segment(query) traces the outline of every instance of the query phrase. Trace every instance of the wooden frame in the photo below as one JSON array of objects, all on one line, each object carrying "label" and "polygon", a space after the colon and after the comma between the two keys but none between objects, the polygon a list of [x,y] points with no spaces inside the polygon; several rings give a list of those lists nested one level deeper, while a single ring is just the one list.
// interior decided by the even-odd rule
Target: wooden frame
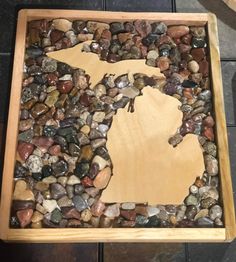
[{"label": "wooden frame", "polygon": [[[37,242],[106,242],[110,241],[115,242],[182,242],[217,242],[230,241],[236,236],[236,230],[234,208],[228,151],[227,134],[223,98],[219,50],[217,33],[216,18],[214,14],[191,14],[169,13],[133,13],[111,12],[63,10],[20,10],[18,17],[14,62],[12,80],[11,94],[6,142],[5,158],[2,185],[0,224],[0,238],[6,241]],[[112,21],[133,20],[140,18],[152,21],[163,21],[168,24],[207,25],[209,42],[211,66],[212,86],[214,97],[214,102],[216,122],[216,128],[220,169],[221,187],[221,194],[223,203],[225,228],[103,228],[80,228],[76,229],[72,228],[50,229],[13,229],[9,228],[9,221],[13,187],[13,176],[18,129],[18,117],[20,106],[20,101],[23,63],[24,59],[25,42],[27,21],[44,18],[49,19],[57,18],[60,17],[72,19],[79,18],[89,20]]]}]

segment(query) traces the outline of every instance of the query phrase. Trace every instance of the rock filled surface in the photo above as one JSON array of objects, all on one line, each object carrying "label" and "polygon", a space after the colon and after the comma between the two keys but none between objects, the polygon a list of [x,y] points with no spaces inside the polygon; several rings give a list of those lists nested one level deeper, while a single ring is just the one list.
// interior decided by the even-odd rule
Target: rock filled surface
[{"label": "rock filled surface", "polygon": [[[207,38],[204,27],[189,27],[185,25],[168,26],[162,22],[150,22],[143,20],[131,22],[115,22],[109,23],[76,20],[70,21],[61,18],[50,21],[42,20],[28,22],[26,43],[24,73],[23,77],[17,153],[14,175],[14,188],[10,224],[12,228],[74,227],[223,227],[222,209],[219,199],[219,182],[217,152],[214,133],[215,124],[212,105],[212,94],[210,86]],[[182,124],[168,142],[176,148],[186,134],[196,134],[203,149],[205,172],[199,175],[190,187],[189,192],[181,205],[159,205],[151,206],[146,203],[103,203],[100,199],[103,190],[107,187],[112,176],[112,160],[106,147],[107,137],[114,116],[118,110],[128,105],[128,114],[135,111],[135,97],[142,95],[142,89],[149,85],[181,101],[180,109],[183,113]],[[166,79],[146,75],[141,72],[133,75],[127,74],[118,76],[106,75],[94,86],[90,85],[90,76],[81,68],[73,68],[66,64],[47,57],[48,52],[69,48],[87,40],[93,40],[91,44],[84,44],[83,48],[84,52],[92,52],[97,54],[101,60],[113,63],[129,59],[146,59],[147,66],[160,68]]]}]

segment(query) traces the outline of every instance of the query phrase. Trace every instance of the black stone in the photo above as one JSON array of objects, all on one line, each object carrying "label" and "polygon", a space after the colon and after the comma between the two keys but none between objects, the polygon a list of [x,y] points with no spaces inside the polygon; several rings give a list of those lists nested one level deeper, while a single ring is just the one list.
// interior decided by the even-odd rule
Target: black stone
[{"label": "black stone", "polygon": [[158,23],[160,22],[155,22],[151,24],[152,29],[152,33],[156,34],[160,34],[158,35],[166,33],[167,29],[166,23],[165,25],[163,22]]},{"label": "black stone", "polygon": [[43,54],[43,50],[40,48],[35,46],[31,46],[26,49],[26,54],[29,56],[27,57],[34,58],[35,58]]},{"label": "black stone", "polygon": [[53,171],[56,177],[61,176],[63,176],[68,170],[68,165],[66,161],[62,160],[58,161],[57,163],[53,163],[52,166]]},{"label": "black stone", "polygon": [[86,176],[89,170],[89,163],[85,162],[79,162],[81,163],[77,163],[76,166],[74,173],[75,171],[75,175],[76,175],[81,179]]},{"label": "black stone", "polygon": [[62,150],[63,151],[65,151],[63,152],[67,151],[68,147],[66,139],[64,137],[56,135],[55,137],[54,135],[54,141],[55,143],[60,145]]},{"label": "black stone", "polygon": [[146,47],[147,45],[147,47],[155,42],[159,37],[159,35],[151,33],[149,34],[144,38],[143,37],[142,42]]},{"label": "black stone", "polygon": [[42,180],[43,176],[43,174],[41,173],[32,173],[32,177],[36,180],[38,181]]},{"label": "black stone", "polygon": [[19,161],[16,161],[14,173],[14,177],[17,178],[23,178],[30,172],[27,170],[28,169],[23,166],[22,165]]},{"label": "black stone", "polygon": [[84,186],[81,184],[76,184],[74,187],[74,193],[77,195],[81,195],[85,190]]},{"label": "black stone", "polygon": [[190,88],[194,88],[198,86],[199,85],[195,82],[190,80],[184,80],[182,84],[183,87]]},{"label": "black stone", "polygon": [[66,74],[71,74],[73,73],[73,69],[67,64],[60,62],[58,62],[57,65],[57,72],[58,72],[60,76],[62,76]]},{"label": "black stone", "polygon": [[114,22],[110,24],[110,30],[112,34],[117,34],[123,32],[125,32],[124,24],[120,22]]},{"label": "black stone", "polygon": [[29,201],[17,200],[13,200],[12,207],[13,211],[15,212],[19,210],[30,209],[34,209],[35,207],[35,202],[33,201]]},{"label": "black stone", "polygon": [[192,40],[192,47],[195,48],[205,48],[207,45],[205,40],[201,38],[199,38],[193,37]]},{"label": "black stone", "polygon": [[47,165],[44,165],[42,169],[42,174],[43,178],[50,176],[53,174],[53,170],[51,166]]},{"label": "black stone", "polygon": [[146,227],[160,227],[161,223],[161,219],[160,219],[156,216],[151,216],[153,217],[149,217],[149,221],[148,222],[145,226]]},{"label": "black stone", "polygon": [[57,130],[57,128],[53,126],[46,125],[43,130],[43,133],[45,136],[52,137],[56,134]]}]

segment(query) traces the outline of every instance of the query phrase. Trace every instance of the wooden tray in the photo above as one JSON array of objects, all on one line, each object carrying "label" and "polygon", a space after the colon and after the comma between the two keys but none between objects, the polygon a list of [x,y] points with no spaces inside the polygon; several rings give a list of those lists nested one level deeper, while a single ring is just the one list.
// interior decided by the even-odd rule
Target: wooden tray
[{"label": "wooden tray", "polygon": [[[236,236],[236,230],[234,208],[228,151],[227,134],[223,98],[223,94],[218,41],[217,32],[216,18],[214,14],[191,14],[169,13],[132,13],[110,12],[88,11],[62,10],[21,10],[18,15],[15,51],[9,112],[4,166],[2,188],[0,215],[0,238],[6,241],[37,242],[135,242],[217,242],[230,241]],[[80,228],[76,229],[72,228],[42,229],[15,229],[9,228],[9,221],[11,204],[13,187],[13,178],[18,129],[18,117],[20,106],[21,85],[22,81],[26,31],[27,23],[30,20],[59,18],[78,19],[104,21],[108,22],[115,21],[122,21],[135,20],[140,18],[152,21],[164,21],[167,25],[182,24],[200,26],[207,25],[210,54],[212,90],[214,97],[213,101],[215,110],[216,129],[221,186],[221,193],[224,212],[224,228]]]}]

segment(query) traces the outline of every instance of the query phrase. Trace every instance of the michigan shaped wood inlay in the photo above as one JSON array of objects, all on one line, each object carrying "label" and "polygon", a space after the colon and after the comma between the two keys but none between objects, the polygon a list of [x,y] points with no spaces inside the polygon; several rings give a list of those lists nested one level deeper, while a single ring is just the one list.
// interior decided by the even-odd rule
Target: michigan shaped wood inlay
[{"label": "michigan shaped wood inlay", "polygon": [[[103,192],[101,197],[102,201],[109,203],[114,202],[125,202],[129,201],[141,203],[146,202],[150,204],[181,204],[188,193],[189,187],[195,180],[196,176],[201,176],[204,170],[203,154],[196,135],[186,135],[183,140],[175,149],[168,143],[168,139],[176,133],[177,129],[181,126],[183,114],[178,108],[181,104],[176,98],[163,94],[159,91],[150,87],[143,88],[143,96],[136,97],[135,102],[135,113],[128,113],[127,108],[118,110],[117,114],[114,116],[111,128],[108,132],[108,137],[107,146],[113,165],[113,175],[107,187]],[[136,60],[125,60],[113,64],[99,60],[98,54],[82,52],[83,42],[71,48],[53,52],[47,54],[48,56],[61,62],[66,63],[75,68],[82,68],[90,75],[91,89],[102,79],[105,74],[114,74],[117,76],[128,73],[142,73],[150,76],[154,75],[161,79],[166,79],[158,68],[147,66],[144,59]]]}]

